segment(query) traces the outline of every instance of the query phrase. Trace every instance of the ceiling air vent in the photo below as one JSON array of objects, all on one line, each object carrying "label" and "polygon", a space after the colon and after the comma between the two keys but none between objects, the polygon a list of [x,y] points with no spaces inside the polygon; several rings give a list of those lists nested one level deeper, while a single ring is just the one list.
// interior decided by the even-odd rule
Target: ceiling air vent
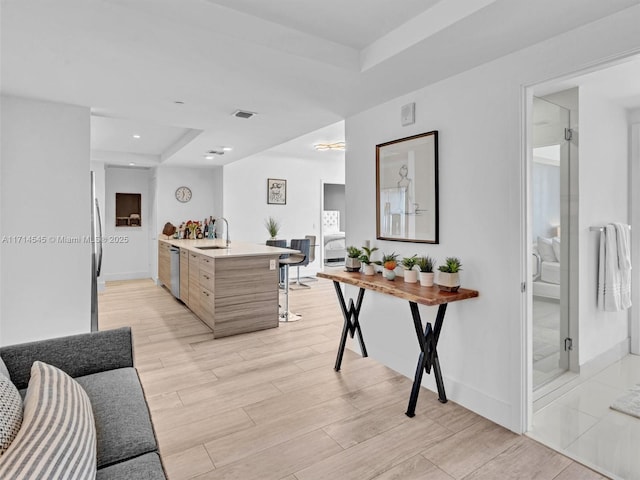
[{"label": "ceiling air vent", "polygon": [[255,115],[257,114],[254,112],[247,111],[241,110],[237,110],[231,115],[239,118],[248,119]]}]

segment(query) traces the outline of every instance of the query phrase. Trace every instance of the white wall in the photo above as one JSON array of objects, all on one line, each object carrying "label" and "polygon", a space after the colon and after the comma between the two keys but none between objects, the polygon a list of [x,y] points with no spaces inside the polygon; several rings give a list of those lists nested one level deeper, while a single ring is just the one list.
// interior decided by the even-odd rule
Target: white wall
[{"label": "white wall", "polygon": [[[146,278],[150,278],[149,225],[151,221],[149,187],[151,179],[151,170],[146,168],[107,167],[105,177],[105,201],[103,225],[103,229],[105,240],[103,244],[104,251],[101,277],[106,281]],[[115,201],[116,193],[141,193],[141,227],[115,226]]]},{"label": "white wall", "polygon": [[[202,220],[206,217],[212,216],[216,217],[223,215],[223,167],[201,168],[176,168],[163,166],[156,169],[154,173],[156,187],[155,194],[155,220],[154,232],[151,236],[151,243],[150,250],[152,268],[151,273],[152,278],[157,279],[157,235],[161,234],[163,228],[166,223],[170,222],[177,227],[188,220]],[[188,186],[192,192],[192,199],[186,203],[179,202],[175,197],[175,190],[181,186]],[[238,238],[235,234],[232,224],[230,231],[232,238]]]},{"label": "white wall", "polygon": [[[281,229],[277,237],[282,239],[303,238],[307,235],[315,235],[318,240],[320,236],[322,202],[322,180],[326,183],[344,183],[345,176],[344,159],[340,156],[311,151],[308,158],[294,158],[267,152],[224,166],[224,193],[225,215],[230,223],[231,233],[234,238],[244,241],[263,244],[269,236],[264,225],[265,218],[272,216],[280,222]],[[267,205],[267,178],[287,179],[287,196],[286,205]],[[316,250],[316,260],[306,268],[300,268],[301,275],[307,275],[319,270],[319,250]]]},{"label": "white wall", "polygon": [[589,230],[589,226],[602,226],[612,222],[630,223],[628,204],[629,155],[628,150],[629,135],[626,110],[592,92],[588,87],[582,87],[579,94],[580,110],[580,163],[579,167],[580,187],[579,214],[579,251],[580,279],[579,308],[580,322],[579,335],[580,339],[579,362],[583,365],[628,338],[628,312],[605,312],[596,307],[597,294],[599,243],[600,234]]},{"label": "white wall", "polygon": [[[2,95],[0,105],[1,121],[1,208],[0,223],[3,237],[0,249],[2,260],[1,279],[0,344],[9,344],[90,331],[91,244],[86,239],[90,233],[90,214],[91,210],[89,165],[90,131],[89,109],[80,107]],[[32,236],[31,240],[20,240],[19,236]]]},{"label": "white wall", "polygon": [[[462,257],[462,286],[480,290],[480,298],[450,304],[438,349],[448,394],[451,399],[500,424],[519,432],[524,429],[524,366],[527,362],[522,340],[525,334],[524,295],[520,293],[520,283],[526,280],[523,231],[525,223],[522,184],[525,148],[521,143],[523,86],[561,76],[609,58],[619,52],[629,52],[640,45],[640,7],[633,7],[619,14],[588,25],[381,105],[346,120],[347,243],[359,244],[368,238],[385,252],[395,251],[403,255],[428,253],[441,261],[450,254]],[[432,245],[375,241],[375,144],[432,130],[439,130],[440,202],[440,245]],[[361,313],[369,354],[407,376],[413,377],[418,349],[407,302],[368,291]],[[400,126],[400,108],[410,102],[416,102],[416,124],[409,127]],[[420,307],[424,321],[433,321],[436,308]],[[434,390],[433,376],[425,376],[424,384]]]}]

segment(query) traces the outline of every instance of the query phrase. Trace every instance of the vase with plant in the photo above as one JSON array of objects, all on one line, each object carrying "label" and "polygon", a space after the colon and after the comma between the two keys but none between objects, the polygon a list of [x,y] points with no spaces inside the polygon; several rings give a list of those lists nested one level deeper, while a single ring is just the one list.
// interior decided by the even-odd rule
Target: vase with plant
[{"label": "vase with plant", "polygon": [[396,275],[395,273],[395,269],[397,266],[397,259],[398,255],[394,253],[388,255],[384,254],[382,258],[383,272],[383,276],[388,280],[394,280]]},{"label": "vase with plant", "polygon": [[422,256],[418,258],[416,263],[419,269],[419,281],[422,286],[429,287],[433,286],[434,282],[434,274],[433,270],[435,262],[431,257],[427,256]]},{"label": "vase with plant", "polygon": [[439,272],[438,275],[438,287],[442,290],[453,292],[457,291],[460,286],[459,273],[462,269],[461,261],[456,257],[447,257],[444,264],[438,267]]},{"label": "vase with plant", "polygon": [[383,263],[380,261],[372,261],[372,253],[378,250],[377,246],[371,248],[363,245],[362,249],[363,253],[360,257],[360,261],[362,262],[363,266],[363,273],[366,275],[375,275],[375,269],[374,265],[380,265]]},{"label": "vase with plant", "polygon": [[401,264],[404,270],[404,281],[407,283],[417,283],[418,272],[412,268],[416,267],[417,255],[414,255],[410,257],[405,257],[401,260]]},{"label": "vase with plant", "polygon": [[355,272],[360,270],[361,266],[360,256],[363,254],[362,250],[354,246],[348,246],[347,249],[347,258],[345,264],[347,271],[351,272]]},{"label": "vase with plant", "polygon": [[197,232],[201,227],[200,223],[201,222],[197,221],[188,220],[185,226],[189,233],[188,234],[188,238],[191,239],[196,239],[197,237]]},{"label": "vase with plant", "polygon": [[272,217],[270,216],[265,220],[264,224],[270,236],[270,240],[275,240],[280,229],[280,225],[278,221]]}]

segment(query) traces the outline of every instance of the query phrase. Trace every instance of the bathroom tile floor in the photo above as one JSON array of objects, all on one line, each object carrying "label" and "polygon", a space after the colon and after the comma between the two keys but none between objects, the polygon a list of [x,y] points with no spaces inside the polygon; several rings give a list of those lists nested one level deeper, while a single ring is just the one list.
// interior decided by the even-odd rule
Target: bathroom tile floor
[{"label": "bathroom tile floor", "polygon": [[628,355],[579,385],[545,407],[534,413],[533,426],[528,435],[546,445],[614,479],[640,480],[640,419],[609,409],[611,403],[635,385],[640,383],[640,356]]}]

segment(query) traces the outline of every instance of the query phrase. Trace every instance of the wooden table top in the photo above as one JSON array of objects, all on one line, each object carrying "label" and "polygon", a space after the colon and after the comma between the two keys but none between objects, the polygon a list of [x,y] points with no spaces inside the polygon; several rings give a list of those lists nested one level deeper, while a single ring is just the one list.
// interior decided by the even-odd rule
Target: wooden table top
[{"label": "wooden table top", "polygon": [[400,277],[396,277],[393,281],[385,279],[379,272],[374,275],[365,275],[360,272],[354,272],[339,271],[335,272],[321,272],[317,273],[317,277],[323,278],[390,295],[423,305],[432,306],[478,297],[479,291],[461,288],[456,292],[449,292],[440,290],[438,286],[428,287],[421,286],[419,283],[407,283]]}]

